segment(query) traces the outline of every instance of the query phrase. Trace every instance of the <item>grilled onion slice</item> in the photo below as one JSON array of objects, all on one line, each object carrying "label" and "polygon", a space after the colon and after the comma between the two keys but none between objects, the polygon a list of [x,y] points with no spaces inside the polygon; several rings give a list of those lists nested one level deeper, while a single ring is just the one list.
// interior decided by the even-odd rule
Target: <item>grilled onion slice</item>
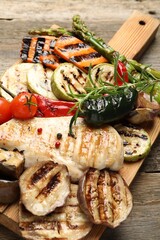
[{"label": "grilled onion slice", "polygon": [[70,191],[70,180],[68,170],[65,165],[58,164],[51,161],[45,162],[40,162],[31,167],[24,171],[20,178],[20,182],[21,200],[27,210],[34,214],[39,216],[43,216],[53,211],[57,207],[59,207],[63,205]]},{"label": "grilled onion slice", "polygon": [[78,195],[78,199],[80,204],[81,209],[85,212],[91,221],[96,224],[102,224],[107,226],[113,228],[117,227],[120,223],[126,219],[130,212],[132,208],[132,196],[130,191],[127,185],[121,176],[121,175],[116,172],[107,171],[106,169],[101,170],[93,169],[95,168],[90,168],[79,181]]}]

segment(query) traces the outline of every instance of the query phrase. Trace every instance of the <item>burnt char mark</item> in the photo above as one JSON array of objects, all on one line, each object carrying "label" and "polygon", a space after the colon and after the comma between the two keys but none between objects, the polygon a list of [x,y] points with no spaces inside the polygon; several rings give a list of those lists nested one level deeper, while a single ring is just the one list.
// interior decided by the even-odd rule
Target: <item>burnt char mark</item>
[{"label": "burnt char mark", "polygon": [[31,37],[25,37],[24,39],[23,37],[22,45],[21,54],[20,52],[20,56],[24,62],[25,61],[26,61],[28,57],[28,54],[31,42]]},{"label": "burnt char mark", "polygon": [[93,200],[92,195],[93,190],[92,185],[93,180],[94,182],[94,176],[96,169],[92,168],[90,168],[88,172],[86,174],[86,180],[85,187],[86,185],[85,193],[86,203],[89,211],[92,215],[93,208],[92,210],[92,204],[91,204]]},{"label": "burnt char mark", "polygon": [[39,60],[39,56],[42,55],[42,51],[45,43],[45,38],[43,37],[39,37],[38,36],[35,50],[34,59],[33,57],[33,62],[38,63],[36,62],[41,62]]},{"label": "burnt char mark", "polygon": [[46,186],[46,187],[43,188],[41,192],[40,192],[36,198],[37,198],[41,195],[45,195],[46,198],[48,194],[49,195],[50,192],[55,188],[56,188],[56,187],[60,182],[60,178],[61,174],[59,171],[57,174],[52,177]]},{"label": "burnt char mark", "polygon": [[70,61],[73,62],[81,62],[85,60],[89,60],[101,57],[101,56],[102,55],[97,52],[92,52],[92,53],[80,55],[81,56],[74,56],[70,58]]},{"label": "burnt char mark", "polygon": [[23,230],[26,231],[44,230],[53,230],[57,229],[57,221],[50,221],[49,219],[47,222],[44,218],[44,220],[40,219],[39,221],[37,220],[30,222],[21,222],[20,224],[20,228],[23,232]]},{"label": "burnt char mark", "polygon": [[[72,86],[76,93],[77,92],[79,94],[82,92],[78,90],[72,82],[70,77],[66,76],[64,72],[63,74],[63,77],[64,81],[65,81]],[[80,79],[81,75],[76,76],[73,72],[69,74],[72,74],[73,78],[78,82],[80,83],[79,81],[79,77]],[[63,85],[61,86],[65,89],[66,93],[68,90],[64,88],[66,87]]]},{"label": "burnt char mark", "polygon": [[99,209],[98,207],[99,213],[99,219],[102,221],[106,220],[106,216],[107,218],[105,211],[106,211],[105,208],[107,206],[104,206],[105,201],[104,198],[105,197],[104,194],[104,189],[106,188],[105,175],[105,170],[101,170],[100,173],[98,180],[98,184],[97,185],[98,189],[98,193]]},{"label": "burnt char mark", "polygon": [[56,165],[57,167],[57,163],[54,163],[50,161],[50,162],[45,163],[45,164],[34,173],[31,178],[31,185],[34,185],[35,184],[47,175],[47,173],[49,173]]},{"label": "burnt char mark", "polygon": [[147,136],[143,134],[139,135],[135,133],[128,132],[121,130],[119,131],[118,131],[120,135],[122,135],[126,137],[134,137],[139,138],[144,140],[148,140],[148,137]]},{"label": "burnt char mark", "polygon": [[70,51],[76,50],[77,51],[83,49],[87,49],[89,46],[86,44],[82,42],[83,43],[79,43],[67,45],[64,47],[65,50]]}]

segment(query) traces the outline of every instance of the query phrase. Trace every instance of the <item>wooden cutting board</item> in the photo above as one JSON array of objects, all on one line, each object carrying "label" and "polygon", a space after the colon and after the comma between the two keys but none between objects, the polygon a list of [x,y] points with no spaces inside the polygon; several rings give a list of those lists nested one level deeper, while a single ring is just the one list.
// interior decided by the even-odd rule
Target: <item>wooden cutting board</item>
[{"label": "wooden cutting board", "polygon": [[[139,58],[148,47],[149,45],[155,37],[157,31],[160,23],[157,19],[153,18],[149,15],[147,15],[137,11],[134,11],[130,18],[126,21],[109,42],[109,45],[122,54],[123,54],[128,58]],[[0,223],[6,227],[19,235],[20,235],[18,224],[18,203],[15,203],[11,205],[0,205]],[[129,164],[125,163],[120,172],[128,184],[130,185],[135,176],[138,171],[144,160],[133,163]],[[160,130],[160,118],[157,117],[153,123],[147,123],[142,127],[150,134],[152,145],[159,134]],[[90,233],[83,240],[98,240],[106,228],[106,227],[99,225],[94,226]]]}]

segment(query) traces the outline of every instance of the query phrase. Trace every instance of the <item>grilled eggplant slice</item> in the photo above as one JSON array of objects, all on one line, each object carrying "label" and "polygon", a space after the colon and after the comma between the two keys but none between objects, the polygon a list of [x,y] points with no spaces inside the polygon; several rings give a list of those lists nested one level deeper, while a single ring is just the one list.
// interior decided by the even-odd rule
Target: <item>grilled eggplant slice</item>
[{"label": "grilled eggplant slice", "polygon": [[24,169],[24,158],[23,154],[22,154],[17,151],[9,151],[2,149],[0,149],[0,174],[7,177],[14,179],[18,179],[23,171]]},{"label": "grilled eggplant slice", "polygon": [[36,216],[32,214],[26,210],[22,203],[20,203],[19,220],[19,226],[23,237],[27,239],[34,240],[51,240],[55,239],[76,240],[80,239],[84,237],[89,233],[91,229],[93,224],[89,220],[80,208],[77,198],[77,192],[78,186],[74,184],[71,184],[71,191],[69,195],[66,200],[65,205],[61,207],[55,209],[55,211],[50,214],[46,216],[40,217],[41,216]]},{"label": "grilled eggplant slice", "polygon": [[52,90],[54,94],[58,99],[71,101],[74,99],[68,94],[71,94],[71,92],[75,94],[86,93],[85,89],[84,91],[85,82],[86,84],[87,75],[71,63],[63,63],[59,65],[59,66],[54,72],[52,78],[52,82],[51,84]]},{"label": "grilled eggplant slice", "polygon": [[28,89],[32,92],[36,93],[48,98],[53,99],[57,99],[53,93],[51,87],[51,79],[53,72],[54,71],[48,68],[44,68],[42,64],[37,64],[39,63],[35,64],[29,70],[27,74],[27,79]]},{"label": "grilled eggplant slice", "polygon": [[[16,95],[20,92],[24,91],[28,91],[27,82],[27,73],[29,69],[34,65],[30,63],[19,63],[10,67],[4,74],[1,79],[1,81],[4,87],[5,87],[11,92],[15,95]],[[12,97],[2,89],[0,87],[0,95],[7,99],[7,100],[11,101],[12,99]]]},{"label": "grilled eggplant slice", "polygon": [[24,171],[24,172],[21,176],[19,181],[21,194],[21,200],[25,207],[32,213],[39,216],[43,216],[51,212],[56,208],[63,205],[65,202],[66,198],[69,194],[70,190],[70,180],[68,171],[66,166],[55,163],[51,161],[44,162],[38,163]]},{"label": "grilled eggplant slice", "polygon": [[127,161],[131,162],[139,160],[145,158],[148,154],[150,150],[151,146],[151,142],[150,137],[147,132],[143,129],[132,125],[127,125],[119,124],[115,126],[116,129],[122,138],[123,139],[124,151],[124,160]]},{"label": "grilled eggplant slice", "polygon": [[80,205],[81,209],[85,212],[91,221],[96,224],[102,224],[112,228],[116,227],[127,218],[132,208],[132,196],[127,185],[121,176],[121,175],[116,172],[111,172],[105,169],[101,170],[101,171],[94,168],[90,168],[79,181],[78,194],[78,198]]}]

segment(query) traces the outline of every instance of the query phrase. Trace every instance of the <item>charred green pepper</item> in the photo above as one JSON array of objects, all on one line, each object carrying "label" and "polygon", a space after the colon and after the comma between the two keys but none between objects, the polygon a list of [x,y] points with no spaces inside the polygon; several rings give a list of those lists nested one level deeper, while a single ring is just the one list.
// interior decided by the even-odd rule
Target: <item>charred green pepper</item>
[{"label": "charred green pepper", "polygon": [[87,98],[83,103],[81,107],[71,119],[69,129],[69,135],[73,137],[74,137],[74,134],[72,130],[72,124],[76,122],[76,118],[79,117],[83,117],[87,124],[94,127],[99,127],[105,124],[112,123],[122,119],[123,118],[128,115],[129,112],[135,108],[136,103],[138,95],[138,91],[134,88],[130,87],[125,87],[127,88],[120,88],[114,93],[107,95],[100,95],[102,96],[96,98],[92,96],[91,98]]},{"label": "charred green pepper", "polygon": [[121,119],[125,117],[130,111],[134,109],[138,94],[137,90],[134,88],[124,88],[114,94],[110,95],[103,96],[96,99],[90,99],[86,100],[83,104],[83,115],[85,120],[87,124],[94,126],[100,126],[104,124],[113,122]]}]

